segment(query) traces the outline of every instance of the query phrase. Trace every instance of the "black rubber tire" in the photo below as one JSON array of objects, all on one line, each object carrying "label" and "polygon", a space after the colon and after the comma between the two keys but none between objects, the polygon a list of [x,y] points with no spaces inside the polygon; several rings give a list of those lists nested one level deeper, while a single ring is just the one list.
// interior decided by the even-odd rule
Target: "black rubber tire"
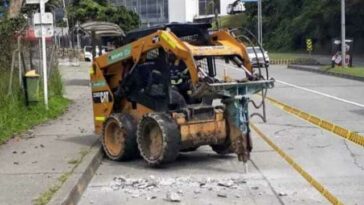
[{"label": "black rubber tire", "polygon": [[176,109],[180,109],[185,107],[187,103],[186,102],[184,98],[177,90],[173,89],[171,89],[170,92],[170,103],[176,106]]},{"label": "black rubber tire", "polygon": [[197,146],[193,147],[185,149],[180,150],[180,152],[192,152],[197,150],[200,146]]},{"label": "black rubber tire", "polygon": [[[134,121],[133,117],[127,114],[121,113],[115,113],[111,115],[110,115],[105,122],[103,128],[102,141],[103,149],[107,157],[112,160],[117,161],[122,161],[129,160],[135,158],[139,156],[139,152],[137,147],[136,138],[136,124]],[[121,152],[116,154],[112,154],[107,146],[105,142],[105,133],[109,123],[117,123],[117,124],[120,128],[124,130],[124,136],[126,136],[125,140],[124,141],[124,149],[119,151]]]},{"label": "black rubber tire", "polygon": [[[169,163],[175,161],[179,153],[180,147],[180,143],[181,139],[178,127],[174,120],[166,114],[162,113],[148,113],[141,119],[138,125],[137,130],[137,142],[139,150],[141,155],[148,164],[149,165],[154,167],[162,164]],[[159,128],[159,132],[161,137],[161,149],[158,156],[151,156],[151,151],[148,145],[148,138],[147,134],[150,134],[151,127],[155,129]]]},{"label": "black rubber tire", "polygon": [[231,146],[231,142],[229,141],[224,142],[226,143],[215,145],[211,145],[212,150],[216,153],[220,155],[225,155],[233,153],[232,147]]}]

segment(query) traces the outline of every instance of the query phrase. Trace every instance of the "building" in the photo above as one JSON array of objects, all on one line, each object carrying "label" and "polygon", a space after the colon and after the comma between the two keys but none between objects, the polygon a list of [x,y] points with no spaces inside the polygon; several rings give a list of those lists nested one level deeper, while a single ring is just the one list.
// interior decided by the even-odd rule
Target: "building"
[{"label": "building", "polygon": [[141,18],[143,25],[154,25],[166,23],[169,21],[169,13],[168,4],[170,0],[110,0],[108,1],[118,6],[122,5],[129,9],[138,13]]},{"label": "building", "polygon": [[[202,18],[206,17],[213,16],[214,12],[214,7],[213,0],[108,0],[112,3],[116,5],[122,5],[126,7],[130,10],[134,11],[140,15],[143,25],[147,26],[152,25],[156,25],[171,22],[193,22],[197,18]],[[236,0],[219,0],[218,5],[219,15],[227,15],[227,6]]]}]

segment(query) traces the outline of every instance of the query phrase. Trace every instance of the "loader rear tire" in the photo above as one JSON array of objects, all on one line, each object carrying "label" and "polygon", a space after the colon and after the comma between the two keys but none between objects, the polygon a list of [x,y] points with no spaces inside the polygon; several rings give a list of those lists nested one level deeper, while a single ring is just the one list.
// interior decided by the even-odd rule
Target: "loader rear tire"
[{"label": "loader rear tire", "polygon": [[136,124],[131,116],[127,114],[115,113],[108,117],[104,124],[103,131],[102,141],[103,149],[108,158],[116,161],[129,160],[134,158],[138,156],[138,152],[136,140]]},{"label": "loader rear tire", "polygon": [[139,150],[141,155],[147,163],[151,166],[157,166],[161,164],[173,162],[177,157],[179,153],[180,145],[180,135],[179,130],[177,125],[171,117],[166,114],[162,113],[147,113],[141,120],[138,125],[137,130],[137,142]]}]

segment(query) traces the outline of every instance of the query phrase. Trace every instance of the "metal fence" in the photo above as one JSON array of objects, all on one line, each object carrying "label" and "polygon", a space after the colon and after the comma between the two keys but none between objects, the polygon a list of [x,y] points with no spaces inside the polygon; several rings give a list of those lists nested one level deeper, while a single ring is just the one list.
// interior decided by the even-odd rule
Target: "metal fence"
[{"label": "metal fence", "polygon": [[[18,36],[17,38],[11,39],[7,42],[2,41],[0,44],[0,48],[6,48],[6,50],[0,50],[0,55],[4,54],[8,57],[3,58],[0,67],[1,74],[0,85],[0,97],[9,96],[14,93],[18,93],[23,86],[22,77],[27,72],[31,70],[35,70],[39,75],[43,76],[42,62],[41,58],[42,54],[40,39],[27,39],[22,36]],[[47,44],[46,48],[47,52],[47,59],[48,79],[52,74],[54,68],[56,68],[58,61],[58,56],[57,47],[53,39],[47,39]]]}]

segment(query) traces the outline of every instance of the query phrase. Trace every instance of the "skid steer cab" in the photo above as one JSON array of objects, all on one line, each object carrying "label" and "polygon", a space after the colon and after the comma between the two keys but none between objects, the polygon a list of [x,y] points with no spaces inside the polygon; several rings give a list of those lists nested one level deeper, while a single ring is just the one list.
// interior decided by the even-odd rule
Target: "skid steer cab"
[{"label": "skid steer cab", "polygon": [[228,30],[209,31],[211,24],[181,24],[176,23],[130,32],[127,36],[123,46],[107,54],[95,58],[90,72],[95,126],[96,133],[102,134],[103,149],[108,157],[113,160],[129,160],[141,155],[149,165],[154,166],[174,161],[180,152],[196,150],[199,146],[208,145],[218,154],[236,153],[239,160],[245,162],[249,159],[252,146],[250,135],[248,107],[250,95],[273,87],[274,81],[262,77],[253,70],[244,43],[239,40]]}]

